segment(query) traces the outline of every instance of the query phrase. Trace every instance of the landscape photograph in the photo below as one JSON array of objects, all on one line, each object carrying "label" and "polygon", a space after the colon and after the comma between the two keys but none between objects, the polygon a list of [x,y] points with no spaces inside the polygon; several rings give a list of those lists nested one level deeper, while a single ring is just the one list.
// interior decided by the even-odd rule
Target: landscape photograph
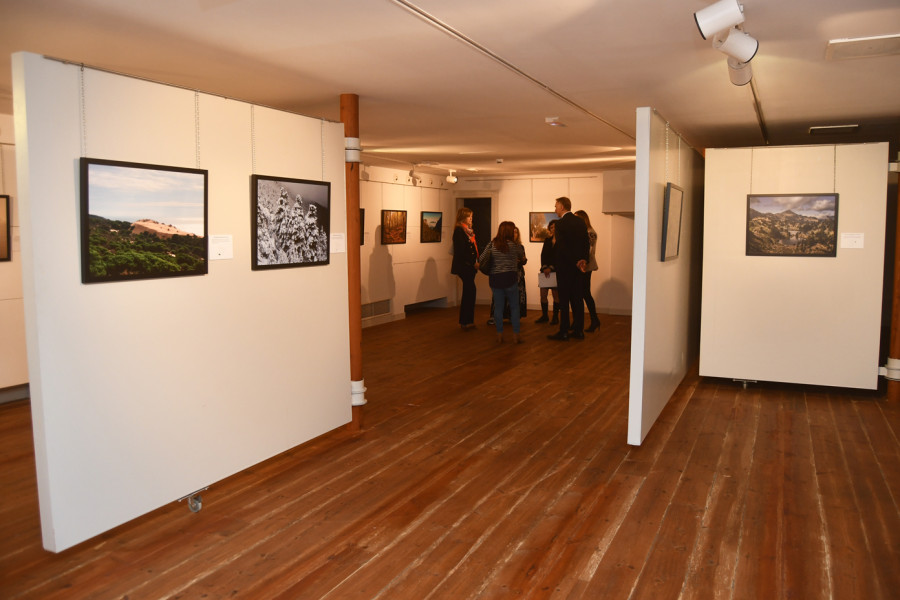
[{"label": "landscape photograph", "polygon": [[422,211],[421,228],[420,243],[434,243],[441,242],[442,236],[442,212],[436,212]]},{"label": "landscape photograph", "polygon": [[836,257],[837,235],[838,195],[834,193],[819,194],[769,195],[748,195],[747,208],[746,256],[801,256]]},{"label": "landscape photograph", "polygon": [[203,170],[82,158],[81,168],[82,282],[87,283],[207,274],[207,172]]},{"label": "landscape photograph", "polygon": [[382,228],[381,242],[383,245],[394,244],[402,244],[406,243],[407,216],[407,212],[403,210],[382,210],[381,224]]},{"label": "landscape photograph", "polygon": [[250,180],[253,194],[252,217],[253,269],[297,267],[330,264],[330,183],[281,177],[270,177],[253,175]]}]

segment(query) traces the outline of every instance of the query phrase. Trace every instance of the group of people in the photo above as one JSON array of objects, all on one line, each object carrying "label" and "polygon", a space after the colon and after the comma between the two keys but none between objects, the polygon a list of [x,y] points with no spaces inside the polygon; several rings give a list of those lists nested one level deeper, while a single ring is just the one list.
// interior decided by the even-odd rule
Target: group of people
[{"label": "group of people", "polygon": [[[539,278],[546,278],[545,284],[540,285],[542,314],[536,322],[549,322],[549,293],[554,299],[552,324],[559,324],[558,332],[547,336],[550,340],[565,341],[571,338],[584,339],[584,331],[593,332],[600,326],[590,288],[591,273],[598,268],[595,255],[597,236],[585,211],[571,212],[571,201],[566,197],[559,197],[554,204],[557,219],[548,224],[549,235],[542,248]],[[475,276],[479,269],[488,274],[492,295],[492,319],[496,329],[498,343],[503,341],[504,311],[508,309],[515,342],[521,343],[520,320],[525,311],[524,266],[527,260],[518,229],[511,220],[500,223],[497,234],[480,253],[472,229],[472,210],[463,206],[458,212],[453,235],[453,258],[451,272],[462,280],[462,295],[459,312],[459,325],[464,330],[474,328]],[[586,304],[591,320],[589,327],[584,328],[584,312]],[[555,274],[556,286],[549,285],[551,274]],[[568,315],[570,307],[572,312],[571,323]]]}]

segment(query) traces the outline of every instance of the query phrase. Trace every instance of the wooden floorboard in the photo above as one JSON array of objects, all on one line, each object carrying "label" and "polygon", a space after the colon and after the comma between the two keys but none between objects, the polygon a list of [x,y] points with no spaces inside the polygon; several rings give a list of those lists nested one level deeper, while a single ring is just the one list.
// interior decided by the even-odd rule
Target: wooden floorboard
[{"label": "wooden floorboard", "polygon": [[497,343],[484,306],[477,307],[478,329],[461,332],[453,309],[415,310],[404,320],[363,330],[363,358],[367,400],[359,429],[341,428],[214,484],[203,495],[203,510],[193,514],[177,501],[58,554],[42,550],[29,403],[21,400],[0,407],[0,598],[134,599],[181,598],[456,600],[468,598],[589,599],[890,599],[900,587],[900,407],[880,392],[767,383],[748,385],[689,374],[640,447],[627,446],[630,318],[604,315],[602,328],[582,341],[559,343],[545,339],[553,328],[533,323],[535,311],[523,323],[524,344]]}]

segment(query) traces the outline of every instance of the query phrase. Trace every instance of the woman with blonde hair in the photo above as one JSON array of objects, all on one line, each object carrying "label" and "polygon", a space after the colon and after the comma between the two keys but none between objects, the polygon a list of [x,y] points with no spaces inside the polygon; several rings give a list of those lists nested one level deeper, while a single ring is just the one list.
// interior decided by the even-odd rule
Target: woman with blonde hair
[{"label": "woman with blonde hair", "polygon": [[451,273],[457,275],[462,282],[462,294],[459,311],[459,324],[462,330],[474,329],[474,312],[476,293],[475,277],[479,265],[478,260],[478,251],[472,224],[472,209],[465,207],[460,207],[458,211],[452,239],[453,247],[453,257],[451,267]]},{"label": "woman with blonde hair", "polygon": [[503,316],[504,302],[509,301],[510,317],[516,343],[521,343],[518,274],[519,265],[525,261],[524,246],[516,241],[515,233],[516,227],[511,221],[503,221],[499,226],[497,234],[485,249],[479,258],[479,263],[488,265],[489,280],[494,302],[494,318],[498,342],[503,342]]}]

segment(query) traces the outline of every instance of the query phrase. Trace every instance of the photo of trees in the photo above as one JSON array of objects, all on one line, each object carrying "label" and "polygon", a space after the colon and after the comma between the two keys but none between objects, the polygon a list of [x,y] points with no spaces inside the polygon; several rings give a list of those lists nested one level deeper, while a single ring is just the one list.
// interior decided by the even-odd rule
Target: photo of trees
[{"label": "photo of trees", "polygon": [[286,178],[276,178],[253,175],[251,179],[253,195],[252,211],[253,269],[295,267],[330,264],[330,183]]},{"label": "photo of trees", "polygon": [[81,173],[82,282],[88,283],[207,274],[207,171],[201,170],[81,158]]},{"label": "photo of trees", "polygon": [[381,223],[382,229],[381,242],[383,245],[392,244],[402,244],[406,243],[407,216],[407,211],[395,210],[382,210],[382,216]]},{"label": "photo of trees", "polygon": [[764,195],[748,195],[746,245],[746,256],[811,256],[836,257],[837,233],[838,193],[826,194]]}]

